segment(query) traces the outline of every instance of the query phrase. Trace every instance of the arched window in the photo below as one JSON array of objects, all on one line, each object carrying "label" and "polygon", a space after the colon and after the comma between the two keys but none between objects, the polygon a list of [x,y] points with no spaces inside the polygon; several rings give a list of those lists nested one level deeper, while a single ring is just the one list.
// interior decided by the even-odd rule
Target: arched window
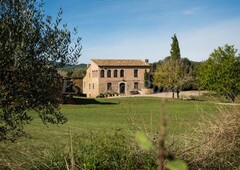
[{"label": "arched window", "polygon": [[120,77],[124,77],[124,71],[123,68],[120,72]]},{"label": "arched window", "polygon": [[114,70],[114,77],[117,77],[118,71],[116,70]]},{"label": "arched window", "polygon": [[101,78],[105,77],[104,72],[104,70],[101,70],[100,73],[100,77],[103,77]]},{"label": "arched window", "polygon": [[111,70],[107,70],[107,77],[111,77]]}]

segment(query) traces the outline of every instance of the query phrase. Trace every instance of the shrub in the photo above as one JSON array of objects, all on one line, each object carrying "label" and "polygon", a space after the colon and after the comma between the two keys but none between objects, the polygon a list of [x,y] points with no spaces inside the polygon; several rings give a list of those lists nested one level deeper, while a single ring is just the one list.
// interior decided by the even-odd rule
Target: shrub
[{"label": "shrub", "polygon": [[[100,131],[88,132],[77,135],[75,133],[72,138],[71,132],[70,135],[69,142],[63,145],[51,146],[47,146],[47,148],[41,148],[37,145],[29,143],[29,147],[22,146],[20,157],[16,159],[8,157],[4,158],[5,160],[0,162],[0,169],[16,169],[20,170],[27,169],[39,169],[43,170],[58,169],[69,169],[73,170],[84,169],[115,170],[142,169],[157,169],[157,164],[155,161],[153,153],[145,151],[138,147],[135,140],[134,136],[125,136],[126,132],[119,130],[107,131]],[[13,150],[9,148],[8,152],[9,156]]]},{"label": "shrub", "polygon": [[140,148],[138,148],[133,138],[132,138],[123,134],[121,130],[116,130],[111,133],[109,133],[102,131],[95,132],[82,134],[74,138],[73,147],[74,147],[73,151],[73,155],[76,166],[82,169],[120,169],[118,170],[125,169],[140,169],[151,168],[157,165],[154,162],[150,153],[143,152]]},{"label": "shrub", "polygon": [[[181,148],[181,151],[177,153],[179,158],[187,161],[191,169],[240,169],[240,155],[239,157],[240,149],[240,106],[234,106],[229,104],[229,106],[219,106],[219,112],[218,117],[209,118],[204,120],[199,126],[194,135],[190,135],[180,143],[185,143],[185,149]],[[189,137],[194,136],[193,139]]]}]

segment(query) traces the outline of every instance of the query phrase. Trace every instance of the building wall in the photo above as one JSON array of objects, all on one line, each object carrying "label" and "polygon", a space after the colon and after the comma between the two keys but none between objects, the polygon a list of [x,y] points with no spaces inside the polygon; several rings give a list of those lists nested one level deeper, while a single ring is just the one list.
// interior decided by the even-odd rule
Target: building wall
[{"label": "building wall", "polygon": [[[145,70],[149,71],[149,67],[148,66],[128,67],[124,66],[120,67],[111,67],[107,66],[103,67],[99,67],[98,65],[91,61],[91,65],[87,68],[86,74],[83,80],[83,92],[87,97],[94,98],[102,94],[112,93],[111,94],[117,93],[121,95],[128,95],[133,91],[142,91],[140,90],[144,88],[144,76]],[[134,70],[137,69],[138,71],[137,77],[134,76]],[[138,83],[138,89],[134,89],[134,83]],[[124,75],[122,78],[120,75],[121,70],[124,70]],[[124,93],[120,93],[123,92],[119,89],[124,87],[122,86],[126,86],[125,87]],[[108,70],[112,71],[111,72],[111,74],[109,78],[107,74]],[[114,77],[114,70],[117,70],[117,77]],[[104,77],[101,77],[101,73],[102,69],[104,72]],[[108,83],[111,83],[111,88],[108,89]]]},{"label": "building wall", "polygon": [[[121,94],[124,95],[129,95],[131,91],[140,91],[143,87],[144,89],[144,76],[145,70],[149,71],[149,68],[147,67],[122,67],[116,68],[106,67],[104,68],[105,72],[105,77],[103,78],[100,77],[99,80],[99,94],[112,93],[119,93],[120,95],[120,85],[126,84],[125,85],[125,94]],[[134,77],[134,69],[137,69],[138,71],[138,76],[136,77]],[[107,71],[110,70],[111,70],[111,77],[107,77]],[[124,77],[120,77],[120,71],[123,70],[124,70]],[[134,89],[134,83],[138,83],[138,89]],[[118,74],[117,73],[117,77],[114,77],[114,70],[117,70]],[[111,83],[111,89],[108,89],[108,83]],[[100,67],[99,72],[102,70]]]},{"label": "building wall", "polygon": [[90,66],[87,69],[86,74],[83,80],[83,93],[87,95],[87,97],[94,98],[98,96],[99,94],[99,90],[98,86],[99,87],[98,83],[99,75],[99,70],[98,66],[94,63],[92,62]]}]

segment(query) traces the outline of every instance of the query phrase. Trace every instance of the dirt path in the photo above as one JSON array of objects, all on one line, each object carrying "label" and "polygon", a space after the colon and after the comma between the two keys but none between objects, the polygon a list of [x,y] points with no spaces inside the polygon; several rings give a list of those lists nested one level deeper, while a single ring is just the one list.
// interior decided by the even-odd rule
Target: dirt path
[{"label": "dirt path", "polygon": [[[192,96],[198,96],[208,93],[208,91],[183,91],[179,93],[181,99],[182,98],[188,98]],[[159,93],[146,95],[139,95],[142,96],[148,96],[157,97],[168,98],[172,98],[172,92],[163,92]],[[177,94],[175,92],[175,98],[177,98]]]}]

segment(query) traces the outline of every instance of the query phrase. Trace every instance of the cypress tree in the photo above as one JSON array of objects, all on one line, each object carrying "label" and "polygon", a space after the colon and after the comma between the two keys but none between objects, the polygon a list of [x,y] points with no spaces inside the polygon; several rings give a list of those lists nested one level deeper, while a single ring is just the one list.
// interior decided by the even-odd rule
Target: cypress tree
[{"label": "cypress tree", "polygon": [[175,60],[175,61],[180,59],[181,58],[179,45],[178,40],[176,35],[175,33],[173,37],[171,37],[172,39],[171,49],[170,53],[171,55],[171,59]]}]

